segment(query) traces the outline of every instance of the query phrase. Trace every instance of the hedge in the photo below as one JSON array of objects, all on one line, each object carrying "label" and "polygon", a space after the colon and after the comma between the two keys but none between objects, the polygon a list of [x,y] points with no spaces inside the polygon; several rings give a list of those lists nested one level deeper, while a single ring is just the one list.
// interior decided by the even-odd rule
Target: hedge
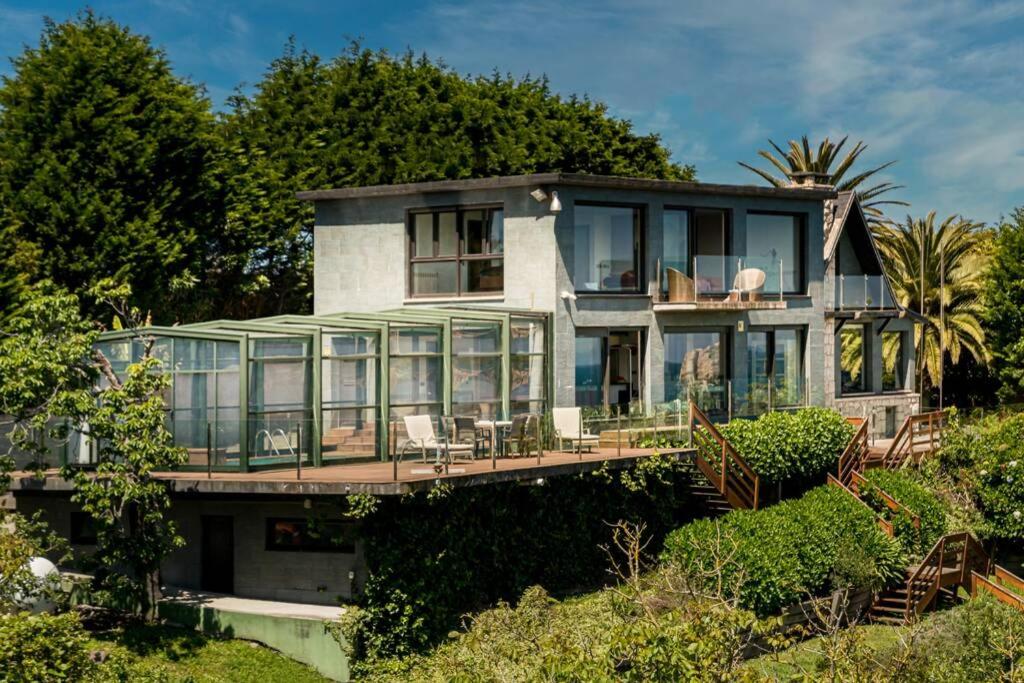
[{"label": "hedge", "polygon": [[855,428],[839,413],[825,408],[810,407],[791,412],[769,412],[754,420],[735,419],[719,428],[756,473],[767,481],[776,483],[794,479],[818,477],[836,466],[838,458],[854,434]]},{"label": "hedge", "polygon": [[733,555],[723,571],[724,586],[737,585],[739,605],[761,616],[769,616],[811,595],[820,595],[835,587],[869,588],[881,585],[901,573],[903,564],[901,547],[878,528],[874,514],[846,493],[834,487],[822,486],[811,490],[802,497],[756,511],[734,511],[717,520],[700,520],[672,532],[665,540],[662,561],[673,564],[691,576],[714,555]]},{"label": "hedge", "polygon": [[[909,472],[880,469],[869,469],[864,474],[867,484],[861,490],[863,499],[881,515],[893,523],[896,535],[907,551],[915,555],[925,554],[947,530],[947,519],[946,508],[939,497],[925,486],[915,480]],[[915,529],[909,514],[892,512],[877,493],[879,488],[919,517],[921,521],[920,529]]]},{"label": "hedge", "polygon": [[92,669],[93,665],[89,655],[89,638],[75,614],[67,613],[58,615],[21,613],[0,615],[0,681],[82,681]]}]

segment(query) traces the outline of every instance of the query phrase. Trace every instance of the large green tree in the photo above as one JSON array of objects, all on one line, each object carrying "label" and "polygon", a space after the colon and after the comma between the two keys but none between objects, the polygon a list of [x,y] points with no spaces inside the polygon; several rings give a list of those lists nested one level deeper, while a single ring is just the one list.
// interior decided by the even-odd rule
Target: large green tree
[{"label": "large green tree", "polygon": [[984,295],[984,320],[989,344],[995,360],[995,371],[1001,383],[1000,396],[1006,400],[1016,399],[1024,395],[1024,207],[1019,207],[998,229],[995,236],[985,277]]},{"label": "large green tree", "polygon": [[465,77],[437,62],[407,54],[398,57],[354,45],[330,62],[289,45],[250,94],[234,96],[220,130],[224,142],[227,221],[209,267],[211,288],[218,296],[210,301],[208,315],[259,315],[310,309],[313,207],[294,198],[296,190],[559,171],[683,179],[694,179],[694,168],[673,163],[656,135],[637,135],[629,122],[610,116],[604,105],[584,99],[553,94],[544,78],[514,78],[496,73],[487,77]]},{"label": "large green tree", "polygon": [[220,224],[221,203],[215,174],[217,150],[213,116],[202,89],[174,75],[165,54],[146,39],[115,23],[87,11],[62,24],[47,20],[39,43],[12,59],[12,73],[0,83],[0,237],[0,308],[10,309],[10,291],[24,280],[49,279],[74,291],[83,290],[106,276],[131,283],[140,304],[166,322],[180,314],[167,303],[171,284],[196,273],[210,233]]},{"label": "large green tree", "polygon": [[907,217],[905,223],[876,225],[876,240],[898,303],[907,309],[923,313],[928,322],[915,326],[915,344],[918,349],[918,370],[923,369],[932,386],[937,386],[944,363],[958,363],[964,353],[979,362],[986,363],[990,358],[981,321],[982,262],[987,235],[978,224],[957,216],[950,216],[937,225],[935,213],[931,212],[924,218]]}]

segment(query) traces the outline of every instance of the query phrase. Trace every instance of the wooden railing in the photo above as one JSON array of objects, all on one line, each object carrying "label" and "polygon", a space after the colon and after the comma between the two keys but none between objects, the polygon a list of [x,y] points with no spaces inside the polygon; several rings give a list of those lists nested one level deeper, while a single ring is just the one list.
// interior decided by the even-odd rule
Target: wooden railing
[{"label": "wooden railing", "polygon": [[852,473],[860,473],[864,471],[869,453],[868,432],[868,422],[865,418],[853,417],[846,420],[857,428],[856,432],[840,456],[838,464],[837,480],[845,486],[850,486]]},{"label": "wooden railing", "polygon": [[691,401],[689,405],[689,427],[695,453],[695,462],[701,471],[733,508],[740,509],[758,509],[760,490],[759,478],[730,443],[700,409]]},{"label": "wooden railing", "polygon": [[990,560],[988,555],[977,540],[968,532],[947,535],[939,539],[921,563],[911,574],[907,582],[905,618],[909,620],[923,612],[937,596],[940,589],[955,585],[968,586],[976,572],[985,576],[989,574]]},{"label": "wooden railing", "polygon": [[972,571],[970,588],[971,596],[975,597],[982,592],[990,593],[997,600],[1020,611],[1024,611],[1024,596],[1019,591],[1024,590],[1024,580],[999,566],[995,566],[995,580]]},{"label": "wooden railing", "polygon": [[884,533],[892,539],[895,535],[895,531],[891,522],[878,515],[859,495],[856,491],[845,485],[835,477],[830,474],[827,477],[827,483],[840,489],[847,493],[855,500],[869,510],[876,518],[877,524]]},{"label": "wooden railing", "polygon": [[882,460],[884,466],[889,469],[899,469],[909,460],[919,463],[924,457],[932,455],[942,444],[943,432],[946,426],[947,416],[942,410],[933,412],[911,415],[906,418]]},{"label": "wooden railing", "polygon": [[920,531],[921,525],[921,520],[919,516],[879,487],[870,483],[864,476],[856,472],[851,472],[851,482],[847,487],[862,500],[862,491],[865,485],[872,486],[883,502],[891,511],[901,514],[905,514],[909,517],[914,528]]}]

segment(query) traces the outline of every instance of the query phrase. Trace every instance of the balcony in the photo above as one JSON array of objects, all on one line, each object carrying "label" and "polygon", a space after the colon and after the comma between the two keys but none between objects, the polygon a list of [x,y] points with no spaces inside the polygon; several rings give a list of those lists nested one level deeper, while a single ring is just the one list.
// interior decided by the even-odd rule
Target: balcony
[{"label": "balcony", "polygon": [[891,296],[883,275],[838,275],[835,280],[835,296],[833,310],[842,311],[885,310],[891,310],[896,308],[896,303]]},{"label": "balcony", "polygon": [[688,264],[665,264],[664,268],[659,267],[659,292],[653,306],[656,312],[673,312],[684,311],[786,309],[783,292],[795,289],[798,277],[792,265],[788,266],[779,259],[764,259],[743,257],[732,255],[698,255]]}]

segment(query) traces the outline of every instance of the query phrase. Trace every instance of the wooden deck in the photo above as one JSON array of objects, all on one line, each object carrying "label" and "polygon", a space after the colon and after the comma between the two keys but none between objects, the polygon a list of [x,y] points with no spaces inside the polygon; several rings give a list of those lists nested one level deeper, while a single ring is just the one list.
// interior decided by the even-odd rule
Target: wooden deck
[{"label": "wooden deck", "polygon": [[[247,473],[181,471],[162,473],[157,476],[170,482],[174,495],[332,495],[352,493],[369,493],[377,495],[400,495],[432,488],[442,482],[451,486],[473,486],[515,481],[535,483],[546,478],[594,471],[604,466],[614,469],[624,469],[657,452],[680,460],[692,457],[691,449],[596,449],[589,453],[545,451],[539,462],[536,456],[498,459],[459,460],[450,465],[447,473],[437,473],[431,460],[425,464],[418,458],[400,463],[396,479],[392,462],[338,464],[315,468],[304,468],[299,475],[295,468],[267,470]],[[13,473],[12,488],[14,493],[70,491],[70,485],[55,471],[48,471],[41,480],[28,473]]]}]

